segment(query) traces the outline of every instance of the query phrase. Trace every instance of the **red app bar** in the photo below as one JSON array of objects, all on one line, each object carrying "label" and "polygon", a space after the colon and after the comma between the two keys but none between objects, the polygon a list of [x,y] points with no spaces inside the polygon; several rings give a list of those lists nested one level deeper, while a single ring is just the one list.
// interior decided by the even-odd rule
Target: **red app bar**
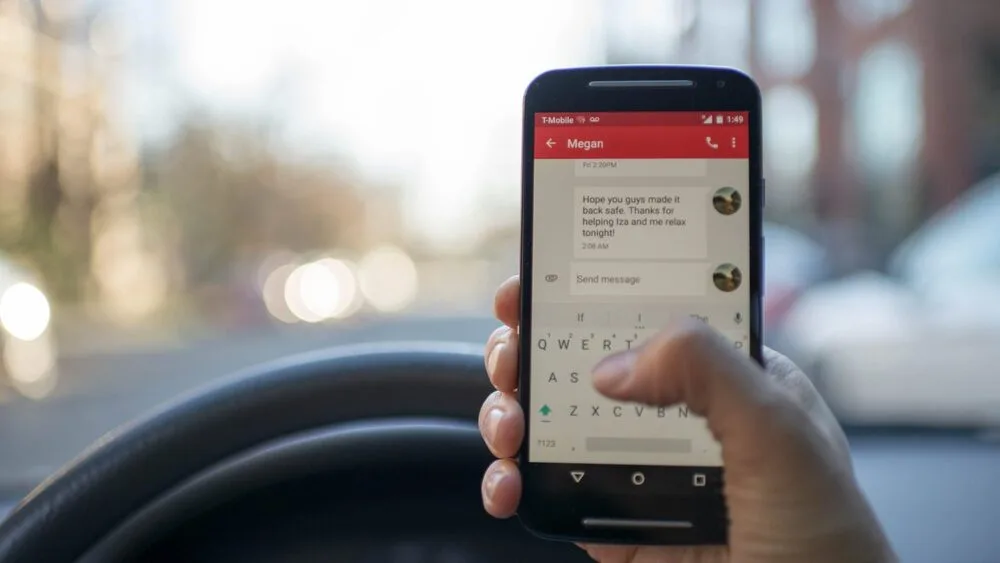
[{"label": "red app bar", "polygon": [[534,153],[536,159],[593,159],[606,158],[629,159],[678,159],[682,158],[719,159],[749,158],[749,129],[744,126],[735,127],[725,126],[713,127],[687,126],[643,126],[596,127],[585,126],[581,127],[536,127]]},{"label": "red app bar", "polygon": [[701,125],[706,127],[713,126],[739,126],[748,124],[749,112],[709,112],[705,111],[687,112],[656,111],[658,112],[600,112],[578,113],[567,112],[559,113],[535,113],[535,127],[577,127],[585,125],[594,126],[692,126]]}]

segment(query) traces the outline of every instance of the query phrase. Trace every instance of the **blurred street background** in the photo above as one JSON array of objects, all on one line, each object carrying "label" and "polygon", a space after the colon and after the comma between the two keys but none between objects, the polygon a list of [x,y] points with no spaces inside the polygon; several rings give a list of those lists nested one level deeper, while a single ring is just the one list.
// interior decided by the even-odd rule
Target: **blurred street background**
[{"label": "blurred street background", "polygon": [[736,66],[751,73],[763,88],[767,209],[767,341],[804,364],[845,422],[862,425],[996,425],[1000,417],[1000,306],[993,296],[1000,274],[1000,127],[1000,3],[990,0],[516,0],[501,2],[373,0],[0,0],[0,490],[25,491],[106,431],[183,392],[257,362],[337,344],[398,340],[456,340],[481,343],[492,329],[491,308],[495,285],[518,270],[520,124],[523,89],[536,74],[553,67],[618,63],[681,63]]}]

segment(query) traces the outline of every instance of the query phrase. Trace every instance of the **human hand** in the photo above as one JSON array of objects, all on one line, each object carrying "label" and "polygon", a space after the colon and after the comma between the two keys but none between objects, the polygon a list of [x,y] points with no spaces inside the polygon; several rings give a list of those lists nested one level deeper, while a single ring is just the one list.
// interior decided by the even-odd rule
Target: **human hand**
[{"label": "human hand", "polygon": [[[673,326],[634,350],[607,358],[594,369],[593,384],[600,393],[615,400],[663,406],[683,403],[704,419],[721,445],[726,476],[724,492],[730,517],[729,546],[695,547],[632,547],[589,544],[580,546],[601,563],[669,563],[676,562],[805,563],[878,563],[897,561],[883,531],[855,479],[847,441],[842,429],[807,377],[790,360],[771,350],[765,350],[766,371],[730,346],[704,323],[694,322]],[[496,391],[485,400],[478,421],[485,441],[497,459],[485,473],[482,490],[484,506],[491,515],[502,519],[515,514],[521,495],[521,478],[515,459],[525,434],[525,418],[515,392],[517,384],[519,301],[519,279],[515,276],[500,286],[496,298],[496,315],[504,325],[490,336],[485,352],[487,371]]]}]

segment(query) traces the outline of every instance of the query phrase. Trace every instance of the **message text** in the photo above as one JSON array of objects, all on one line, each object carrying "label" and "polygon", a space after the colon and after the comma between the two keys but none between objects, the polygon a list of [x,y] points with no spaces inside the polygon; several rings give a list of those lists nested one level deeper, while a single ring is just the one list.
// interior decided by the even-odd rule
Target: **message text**
[{"label": "message text", "polygon": [[676,259],[704,259],[707,254],[706,216],[708,211],[707,188],[685,187],[644,187],[632,188],[579,187],[575,189],[575,220],[574,253],[577,258],[614,259],[648,259],[653,260]]}]

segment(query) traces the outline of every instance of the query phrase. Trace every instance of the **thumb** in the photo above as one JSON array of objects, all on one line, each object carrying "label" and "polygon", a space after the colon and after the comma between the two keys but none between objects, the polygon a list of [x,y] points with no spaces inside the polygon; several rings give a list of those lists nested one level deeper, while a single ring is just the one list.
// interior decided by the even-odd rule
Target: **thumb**
[{"label": "thumb", "polygon": [[658,406],[670,406],[681,403],[686,404],[690,411],[706,419],[710,429],[720,441],[729,432],[750,426],[760,412],[775,396],[777,389],[761,368],[748,357],[736,351],[731,344],[703,322],[689,321],[672,327],[634,349],[610,356],[595,367],[592,380],[598,392],[612,399]]}]

